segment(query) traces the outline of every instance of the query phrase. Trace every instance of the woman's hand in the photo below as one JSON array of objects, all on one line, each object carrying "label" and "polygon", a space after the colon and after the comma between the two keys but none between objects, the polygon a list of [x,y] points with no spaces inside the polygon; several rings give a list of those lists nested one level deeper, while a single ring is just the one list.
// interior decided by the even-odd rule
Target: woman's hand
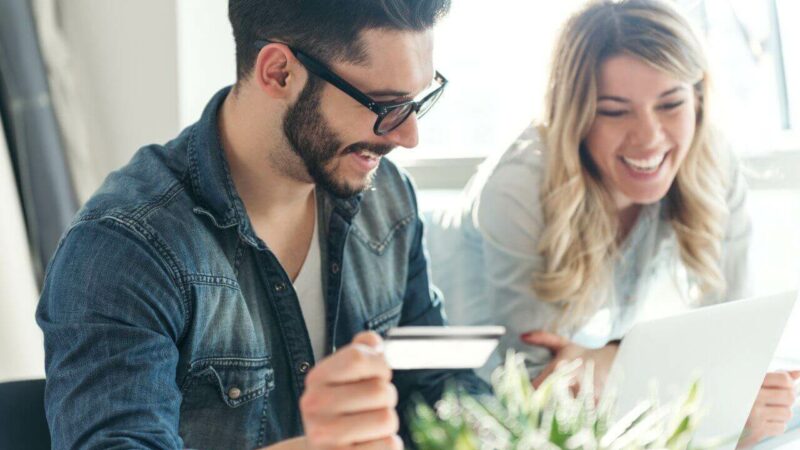
[{"label": "woman's hand", "polygon": [[747,448],[751,447],[766,437],[776,436],[783,433],[792,414],[792,406],[795,400],[794,383],[800,376],[800,371],[793,371],[789,372],[772,372],[767,374],[748,418],[743,434],[736,448]]},{"label": "woman's hand", "polygon": [[595,395],[599,395],[602,391],[609,371],[613,362],[619,345],[613,342],[599,349],[589,349],[573,343],[569,340],[558,335],[540,330],[536,330],[521,335],[521,340],[527,344],[547,348],[554,357],[537,377],[532,380],[533,386],[537,389],[547,376],[551,374],[560,363],[567,362],[580,358],[584,363],[590,360],[594,362]]}]

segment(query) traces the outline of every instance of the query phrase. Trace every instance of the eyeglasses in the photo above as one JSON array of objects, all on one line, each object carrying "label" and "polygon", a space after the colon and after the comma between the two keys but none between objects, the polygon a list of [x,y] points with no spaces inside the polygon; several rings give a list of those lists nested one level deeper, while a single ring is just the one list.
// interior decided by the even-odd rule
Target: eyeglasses
[{"label": "eyeglasses", "polygon": [[[288,46],[294,55],[306,68],[310,72],[331,84],[373,112],[378,116],[374,125],[373,130],[376,135],[382,136],[396,129],[414,112],[419,118],[429,111],[440,97],[448,80],[436,70],[434,80],[439,84],[436,88],[422,97],[420,101],[410,100],[395,102],[376,102],[367,95],[337,75],[323,64],[301,51]],[[260,48],[272,43],[281,43],[267,40],[256,40],[255,45]]]}]

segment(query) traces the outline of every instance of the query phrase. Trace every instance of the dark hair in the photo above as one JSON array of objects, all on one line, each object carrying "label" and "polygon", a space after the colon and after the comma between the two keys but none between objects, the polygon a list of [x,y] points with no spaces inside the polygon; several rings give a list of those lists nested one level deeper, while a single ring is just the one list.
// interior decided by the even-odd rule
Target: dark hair
[{"label": "dark hair", "polygon": [[275,39],[291,45],[324,62],[343,61],[362,64],[366,58],[364,46],[360,39],[360,32],[367,29],[379,29],[421,31],[432,27],[450,9],[450,0],[229,0],[229,18],[232,25],[236,48],[237,80],[245,79],[253,68],[259,49],[253,44],[256,39]]}]

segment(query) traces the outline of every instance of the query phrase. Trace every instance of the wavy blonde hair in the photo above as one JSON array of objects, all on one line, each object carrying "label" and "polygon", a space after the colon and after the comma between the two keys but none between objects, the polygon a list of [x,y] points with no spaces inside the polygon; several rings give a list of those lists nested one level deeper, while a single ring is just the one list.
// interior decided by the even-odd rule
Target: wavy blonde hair
[{"label": "wavy blonde hair", "polygon": [[721,269],[721,245],[728,213],[725,197],[728,181],[713,141],[712,132],[707,122],[709,79],[703,49],[687,20],[667,3],[653,0],[592,1],[565,24],[554,50],[546,101],[546,120],[540,130],[548,150],[546,172],[542,182],[540,198],[544,214],[544,228],[538,248],[545,262],[543,271],[534,274],[533,286],[541,300],[561,305],[561,317],[553,328],[574,331],[585,322],[611,294],[611,268],[618,253],[619,220],[610,193],[591,164],[583,142],[595,118],[599,68],[608,58],[622,54],[629,55],[694,86],[697,102],[697,120],[695,134],[689,150],[666,197],[667,210],[680,247],[680,256],[704,294],[724,292],[725,284]]}]

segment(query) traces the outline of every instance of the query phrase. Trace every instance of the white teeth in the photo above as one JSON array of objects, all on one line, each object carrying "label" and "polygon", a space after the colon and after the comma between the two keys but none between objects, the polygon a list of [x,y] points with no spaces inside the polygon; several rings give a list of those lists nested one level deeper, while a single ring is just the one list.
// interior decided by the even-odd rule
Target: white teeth
[{"label": "white teeth", "polygon": [[622,158],[626,164],[635,170],[643,172],[652,172],[656,170],[664,160],[666,153],[663,153],[647,159],[636,159],[623,156]]},{"label": "white teeth", "polygon": [[362,150],[358,152],[359,156],[369,159],[377,159],[378,157],[379,156],[367,150]]}]

